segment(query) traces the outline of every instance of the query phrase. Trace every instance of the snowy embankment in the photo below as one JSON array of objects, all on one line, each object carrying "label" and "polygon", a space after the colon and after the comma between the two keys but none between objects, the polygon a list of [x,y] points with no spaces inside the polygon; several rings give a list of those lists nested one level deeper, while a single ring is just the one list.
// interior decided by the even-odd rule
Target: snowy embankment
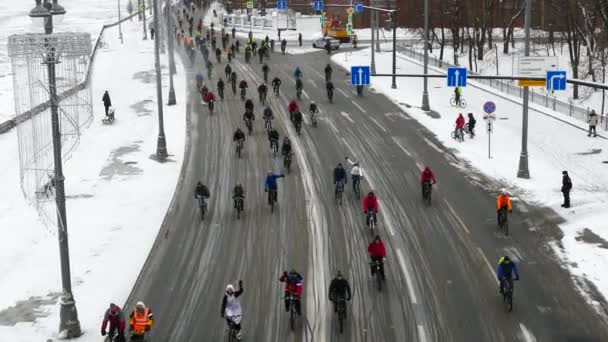
[{"label": "snowy embankment", "polygon": [[[141,41],[141,23],[135,20],[123,24],[124,46],[118,39],[118,27],[108,30],[105,41],[110,46],[99,51],[95,61],[92,78],[95,119],[90,128],[84,130],[80,144],[64,165],[73,290],[84,335],[79,341],[100,341],[99,329],[104,310],[109,302],[124,303],[145,261],[173,197],[182,163],[185,144],[186,114],[184,69],[178,57],[175,79],[177,105],[164,108],[167,145],[170,156],[167,162],[161,164],[150,157],[155,153],[158,129],[153,47],[154,40]],[[3,237],[0,247],[0,341],[45,341],[56,336],[59,320],[58,294],[62,292],[56,227],[46,227],[39,219],[34,209],[25,202],[19,186],[19,171],[16,130],[0,137],[1,159],[0,177],[4,194],[0,199],[0,232]],[[105,90],[109,90],[116,113],[116,123],[107,126],[100,123],[105,111],[100,98]],[[161,55],[164,85],[168,84],[167,55]],[[166,102],[167,86],[162,90]]]},{"label": "snowy embankment", "polygon": [[[529,119],[529,141],[530,179],[516,178],[521,145],[522,107],[518,101],[497,93],[491,88],[484,89],[468,86],[465,91],[468,107],[464,110],[450,106],[449,101],[454,89],[446,87],[446,78],[429,78],[429,93],[431,109],[439,114],[439,118],[433,117],[420,109],[423,85],[422,78],[397,79],[397,89],[391,89],[391,78],[372,77],[371,91],[384,93],[405,111],[435,134],[446,147],[458,151],[461,158],[469,162],[472,167],[504,184],[508,184],[511,192],[526,202],[551,208],[566,220],[560,227],[564,234],[561,245],[554,246],[557,253],[563,257],[568,268],[576,276],[582,276],[593,282],[604,296],[608,299],[608,274],[604,271],[608,265],[608,167],[608,139],[587,137],[585,125],[557,112],[552,112],[550,116],[531,107]],[[472,111],[477,119],[476,137],[460,143],[450,138],[458,112],[468,113]],[[349,70],[353,65],[369,65],[370,49],[333,55],[333,61]],[[488,135],[482,116],[482,104],[489,100],[496,102],[498,119],[494,125],[491,150],[492,159],[488,158]],[[574,185],[572,193],[572,208],[562,209],[561,176],[562,170],[568,170]],[[390,73],[392,66],[391,52],[376,53],[377,73]],[[397,58],[397,73],[422,73],[422,67],[406,58]]]}]

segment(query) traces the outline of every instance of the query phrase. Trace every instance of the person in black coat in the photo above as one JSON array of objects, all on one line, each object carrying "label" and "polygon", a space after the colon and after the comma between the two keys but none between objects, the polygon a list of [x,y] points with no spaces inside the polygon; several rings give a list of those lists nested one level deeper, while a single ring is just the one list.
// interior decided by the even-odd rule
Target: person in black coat
[{"label": "person in black coat", "polygon": [[473,115],[473,113],[468,113],[468,130],[471,137],[472,138],[473,138],[475,134],[474,129],[476,124],[476,120]]},{"label": "person in black coat", "polygon": [[567,171],[563,171],[562,173],[563,175],[561,192],[563,193],[564,201],[564,202],[561,206],[565,208],[569,208],[570,206],[570,192],[572,188],[572,183]]},{"label": "person in black coat", "polygon": [[108,111],[110,106],[111,107],[112,106],[110,97],[108,91],[106,90],[102,98],[103,104],[104,102],[105,111],[105,115],[108,116]]},{"label": "person in black coat", "polygon": [[337,303],[338,299],[344,299],[350,301],[351,299],[351,288],[349,283],[342,275],[340,271],[337,271],[336,277],[331,282],[329,290],[329,295],[330,301],[332,301],[334,305],[334,312],[337,312]]}]

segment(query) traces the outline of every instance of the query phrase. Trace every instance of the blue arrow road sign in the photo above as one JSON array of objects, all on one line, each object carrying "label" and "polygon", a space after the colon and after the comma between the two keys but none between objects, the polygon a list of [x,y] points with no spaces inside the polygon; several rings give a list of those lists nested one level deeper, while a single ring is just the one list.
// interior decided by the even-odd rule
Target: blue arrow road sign
[{"label": "blue arrow road sign", "polygon": [[448,87],[466,87],[467,81],[467,69],[465,68],[448,68],[447,79],[448,83]]},{"label": "blue arrow road sign", "polygon": [[355,3],[354,7],[355,11],[356,12],[358,13],[363,11],[363,3]]},{"label": "blue arrow road sign", "polygon": [[546,89],[549,91],[561,91],[566,90],[566,84],[567,78],[566,71],[547,71],[546,76]]},{"label": "blue arrow road sign", "polygon": [[368,66],[351,66],[351,81],[352,85],[369,85],[370,83],[370,67]]},{"label": "blue arrow road sign", "polygon": [[493,113],[496,109],[496,105],[495,103],[491,101],[488,101],[484,103],[483,108],[484,112],[488,113],[489,114]]},{"label": "blue arrow road sign", "polygon": [[286,1],[277,1],[277,9],[280,10],[285,10],[286,8]]},{"label": "blue arrow road sign", "polygon": [[321,1],[314,1],[313,6],[314,10],[317,11],[323,11],[323,2]]}]

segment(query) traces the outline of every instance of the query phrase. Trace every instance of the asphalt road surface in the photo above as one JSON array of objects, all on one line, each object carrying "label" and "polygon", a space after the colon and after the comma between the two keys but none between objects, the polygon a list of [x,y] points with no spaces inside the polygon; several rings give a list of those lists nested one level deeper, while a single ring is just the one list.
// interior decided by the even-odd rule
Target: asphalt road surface
[{"label": "asphalt road surface", "polygon": [[[277,74],[283,81],[280,96],[268,95],[280,136],[290,135],[295,151],[293,171],[279,182],[278,205],[271,214],[262,185],[267,171],[283,172],[282,160],[270,152],[255,88],[263,79],[257,56],[247,65],[241,52],[232,64],[240,79],[246,79],[250,87],[248,94],[256,103],[253,135],[247,137],[242,159],[235,157],[232,135],[238,126],[246,132],[242,118],[244,103],[227,88],[225,101],[216,103],[215,115],[211,116],[194,88],[193,74],[203,69],[200,55],[194,68],[186,70],[189,79],[188,114],[186,155],[176,193],[156,242],[128,301],[128,308],[141,299],[154,310],[156,322],[150,335],[153,341],[218,341],[226,338],[226,324],[220,317],[220,305],[226,284],[243,280],[245,291],[241,298],[245,341],[608,341],[608,331],[604,316],[595,313],[606,309],[604,299],[596,309],[588,305],[547,244],[559,240],[558,216],[553,212],[517,201],[510,223],[510,237],[496,233],[495,196],[501,185],[478,174],[438,142],[429,132],[384,96],[368,92],[357,98],[344,71],[334,65],[335,103],[327,102],[322,71],[329,58],[324,51],[298,55],[270,55],[270,80]],[[365,174],[361,192],[375,191],[380,200],[379,233],[387,246],[386,287],[379,293],[369,272],[367,246],[372,237],[365,227],[360,201],[355,199],[348,180],[342,206],[335,203],[332,169],[347,156],[360,160]],[[283,285],[277,281],[283,270],[295,268],[304,276],[303,314],[292,333],[282,301]],[[303,109],[314,99],[321,108],[317,128],[311,127],[307,111],[301,137],[289,123],[286,106],[296,92],[292,75],[296,65],[302,69],[304,81]],[[340,336],[327,294],[328,285],[338,269],[344,273],[354,289],[344,333]],[[506,313],[493,271],[499,257],[508,254],[520,263],[521,281],[515,283],[514,311]],[[430,207],[423,203],[418,179],[422,165],[430,165],[438,178]],[[201,223],[193,191],[199,179],[211,189],[208,217]],[[236,183],[242,183],[246,191],[245,210],[240,220],[236,219],[231,193]],[[212,90],[224,67],[215,66]]]}]

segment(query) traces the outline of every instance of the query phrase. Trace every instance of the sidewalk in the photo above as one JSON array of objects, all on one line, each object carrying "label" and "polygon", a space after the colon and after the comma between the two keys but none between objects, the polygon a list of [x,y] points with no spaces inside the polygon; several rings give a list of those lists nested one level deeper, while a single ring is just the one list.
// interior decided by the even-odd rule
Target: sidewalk
[{"label": "sidewalk", "polygon": [[[107,31],[109,47],[99,51],[92,76],[95,119],[90,128],[83,133],[80,144],[64,166],[73,290],[84,335],[78,341],[101,341],[100,326],[104,311],[110,302],[124,303],[156,237],[175,190],[183,159],[186,132],[185,71],[178,56],[176,60],[178,74],[174,77],[178,105],[164,108],[165,129],[170,157],[166,163],[159,163],[150,158],[155,152],[158,129],[153,49],[154,40],[141,41],[141,23],[135,21],[123,23],[124,45],[118,40],[118,26]],[[56,337],[59,320],[58,296],[61,291],[61,284],[56,227],[44,227],[33,208],[26,203],[20,188],[16,129],[0,137],[1,162],[0,177],[4,195],[0,200],[0,232],[4,238],[0,244],[0,271],[3,276],[0,282],[0,341],[51,341]],[[107,88],[116,111],[116,122],[112,125],[101,125],[104,110],[101,98]],[[168,78],[167,55],[161,55],[163,75],[163,95],[166,103]]]},{"label": "sidewalk", "polygon": [[[397,89],[391,89],[391,77],[372,77],[372,86],[370,90],[384,93],[415,119],[428,128],[447,148],[456,150],[461,158],[483,173],[505,184],[510,184],[509,190],[527,202],[551,208],[566,220],[560,227],[564,233],[564,238],[554,246],[557,253],[564,257],[565,263],[575,276],[584,276],[595,284],[604,295],[608,298],[608,276],[605,271],[608,262],[608,200],[608,140],[601,138],[588,138],[586,132],[586,126],[575,119],[560,113],[548,111],[552,116],[539,112],[535,106],[531,106],[529,116],[529,139],[528,143],[531,180],[516,178],[521,145],[522,107],[515,99],[499,94],[494,89],[482,86],[465,88],[463,94],[469,106],[464,109],[454,108],[448,104],[454,89],[446,87],[446,78],[429,79],[429,94],[431,109],[440,116],[433,117],[420,109],[423,85],[423,78],[397,78]],[[450,138],[458,112],[473,112],[477,120],[476,137],[460,143]],[[489,100],[495,101],[497,118],[492,135],[492,158],[488,159],[488,136],[482,116],[482,104]],[[370,49],[365,49],[348,55],[346,62],[344,54],[336,54],[332,57],[334,62],[348,69],[353,65],[368,65],[370,60]],[[571,210],[562,208],[561,175],[562,170],[567,170],[572,178],[573,185]],[[376,53],[377,73],[391,73],[392,63],[392,52]],[[405,59],[397,59],[397,73],[423,73],[423,67]],[[438,74],[432,68],[429,73]]]}]

